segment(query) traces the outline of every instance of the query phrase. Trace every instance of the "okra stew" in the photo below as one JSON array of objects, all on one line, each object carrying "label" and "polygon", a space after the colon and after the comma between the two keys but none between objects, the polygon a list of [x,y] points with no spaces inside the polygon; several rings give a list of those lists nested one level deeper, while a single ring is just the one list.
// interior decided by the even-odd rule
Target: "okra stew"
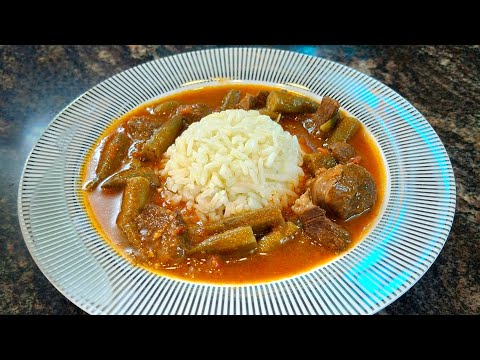
[{"label": "okra stew", "polygon": [[[91,222],[102,236],[116,251],[134,264],[161,275],[195,282],[217,284],[242,284],[263,283],[286,278],[308,271],[329,262],[355,246],[376,223],[381,211],[386,189],[386,170],[381,153],[375,141],[359,120],[349,114],[335,99],[325,96],[319,100],[285,88],[252,84],[226,84],[198,88],[175,93],[136,108],[113,122],[90,151],[82,171],[82,197]],[[247,118],[261,124],[242,130],[239,124]],[[211,126],[227,126],[229,131],[215,130],[215,136],[198,134],[213,134]],[[276,133],[283,137],[292,151],[279,144]],[[267,188],[282,194],[262,197]],[[281,169],[274,169],[283,153],[285,157]],[[243,164],[255,164],[254,170],[233,161]],[[197,181],[195,171],[205,175]],[[266,147],[270,136],[273,145]]]}]

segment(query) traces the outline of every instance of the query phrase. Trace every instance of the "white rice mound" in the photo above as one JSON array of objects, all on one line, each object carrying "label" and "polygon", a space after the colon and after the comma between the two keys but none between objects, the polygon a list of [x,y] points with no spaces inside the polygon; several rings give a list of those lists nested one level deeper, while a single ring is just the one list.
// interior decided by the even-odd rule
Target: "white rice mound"
[{"label": "white rice mound", "polygon": [[210,114],[192,125],[169,147],[164,156],[168,159],[161,173],[166,179],[166,189],[163,194],[171,203],[185,202],[188,209],[193,208],[201,220],[217,220],[246,210],[257,209],[270,205],[285,207],[294,202],[299,197],[295,191],[304,174],[302,168],[302,154],[297,138],[284,130],[279,124],[255,110],[227,110]]}]

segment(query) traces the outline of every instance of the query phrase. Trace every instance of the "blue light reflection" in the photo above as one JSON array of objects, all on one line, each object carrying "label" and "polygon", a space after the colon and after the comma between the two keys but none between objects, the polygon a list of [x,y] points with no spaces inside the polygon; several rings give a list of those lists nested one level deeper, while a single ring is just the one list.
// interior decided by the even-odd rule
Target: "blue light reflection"
[{"label": "blue light reflection", "polygon": [[[398,265],[392,264],[391,271],[392,280],[388,280],[380,275],[372,266],[376,264],[381,267],[380,261],[388,256],[388,244],[400,240],[405,223],[406,211],[404,203],[411,195],[404,191],[404,201],[396,199],[394,204],[388,205],[394,208],[395,216],[391,216],[378,236],[382,241],[369,251],[367,256],[361,259],[347,275],[350,279],[355,278],[367,294],[374,294],[382,299],[381,292],[388,297],[397,291],[412,274],[409,270],[395,270]],[[438,144],[428,128],[420,123],[412,115],[402,104],[390,98],[382,97],[384,103],[380,106],[380,99],[359,81],[350,80],[350,84],[346,90],[351,93],[352,98],[361,100],[370,111],[369,111],[381,125],[394,149],[395,157],[399,158],[399,150],[394,138],[387,125],[378,114],[390,115],[394,114],[406,122],[410,127],[409,131],[413,130],[414,136],[418,136],[427,147],[432,161],[436,163],[440,172],[443,186],[449,190],[452,185],[452,181],[448,175],[444,153],[438,150]],[[447,214],[443,213],[432,226],[434,233],[433,239],[439,238],[446,222]],[[418,258],[417,264],[422,264],[431,253],[434,244],[433,240],[425,246],[420,254],[416,254]],[[448,192],[443,192],[442,200],[448,200]],[[410,269],[416,271],[420,268],[416,266]],[[339,82],[337,77],[335,83]]]}]

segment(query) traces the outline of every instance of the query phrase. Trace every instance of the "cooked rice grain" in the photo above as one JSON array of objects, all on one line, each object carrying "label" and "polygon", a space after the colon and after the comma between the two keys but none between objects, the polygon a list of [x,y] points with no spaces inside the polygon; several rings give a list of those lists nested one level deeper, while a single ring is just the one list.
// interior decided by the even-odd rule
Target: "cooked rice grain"
[{"label": "cooked rice grain", "polygon": [[165,155],[168,160],[161,174],[166,177],[166,189],[165,196],[174,203],[184,200],[189,208],[193,208],[202,220],[210,219],[215,220],[247,210],[255,209],[274,204],[284,207],[292,203],[298,196],[295,191],[303,175],[301,150],[296,137],[283,130],[279,124],[255,110],[228,110],[208,115],[198,122],[194,123],[170,146]]}]

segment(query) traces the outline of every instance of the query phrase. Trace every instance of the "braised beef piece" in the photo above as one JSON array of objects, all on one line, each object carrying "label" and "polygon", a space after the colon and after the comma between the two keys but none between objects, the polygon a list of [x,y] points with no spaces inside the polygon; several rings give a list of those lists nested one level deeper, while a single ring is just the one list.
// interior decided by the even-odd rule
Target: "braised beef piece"
[{"label": "braised beef piece", "polygon": [[202,119],[204,117],[212,113],[213,111],[209,106],[205,104],[200,103],[198,104],[184,105],[180,105],[177,109],[177,114],[180,114],[187,126]]},{"label": "braised beef piece", "polygon": [[146,205],[142,212],[136,219],[136,224],[141,236],[141,241],[140,250],[143,255],[148,258],[154,259],[164,265],[168,265],[173,264],[185,256],[185,248],[187,240],[187,227],[181,214],[177,211],[173,212],[160,206],[151,203]]},{"label": "braised beef piece", "polygon": [[153,119],[143,116],[136,116],[128,120],[126,124],[126,130],[129,135],[135,140],[146,140],[150,138],[153,133],[155,129],[159,128],[163,122],[159,120]]},{"label": "braised beef piece", "polygon": [[345,165],[340,164],[321,173],[314,180],[311,186],[311,196],[313,204],[318,205],[342,219],[345,220],[357,215],[361,214],[372,207],[376,200],[377,194],[376,184],[371,174],[363,167],[353,163],[349,163]]},{"label": "braised beef piece", "polygon": [[315,244],[323,247],[329,251],[338,253],[344,250],[350,241],[350,236],[347,230],[346,230],[339,225],[335,223],[326,216],[326,211],[317,206],[308,207],[304,213],[300,214],[299,218],[303,226],[303,231]]},{"label": "braised beef piece", "polygon": [[269,94],[269,91],[267,91],[261,90],[257,95],[247,94],[238,104],[241,109],[248,110],[259,109],[265,107],[266,103],[266,100]]},{"label": "braised beef piece", "polygon": [[255,96],[251,94],[247,94],[239,103],[239,107],[242,109],[247,110],[251,110],[255,108],[256,102],[256,96]]},{"label": "braised beef piece", "polygon": [[269,91],[262,90],[258,92],[256,96],[256,108],[262,108],[266,106],[266,101],[270,93]]},{"label": "braised beef piece", "polygon": [[335,142],[331,144],[327,147],[331,150],[332,155],[338,163],[343,164],[350,162],[357,157],[356,151],[355,150],[353,146],[347,143],[343,142]]},{"label": "braised beef piece", "polygon": [[320,126],[336,115],[341,105],[335,100],[327,96],[324,96],[317,110],[312,116],[312,121],[314,124],[314,133],[317,135],[321,135]]}]

